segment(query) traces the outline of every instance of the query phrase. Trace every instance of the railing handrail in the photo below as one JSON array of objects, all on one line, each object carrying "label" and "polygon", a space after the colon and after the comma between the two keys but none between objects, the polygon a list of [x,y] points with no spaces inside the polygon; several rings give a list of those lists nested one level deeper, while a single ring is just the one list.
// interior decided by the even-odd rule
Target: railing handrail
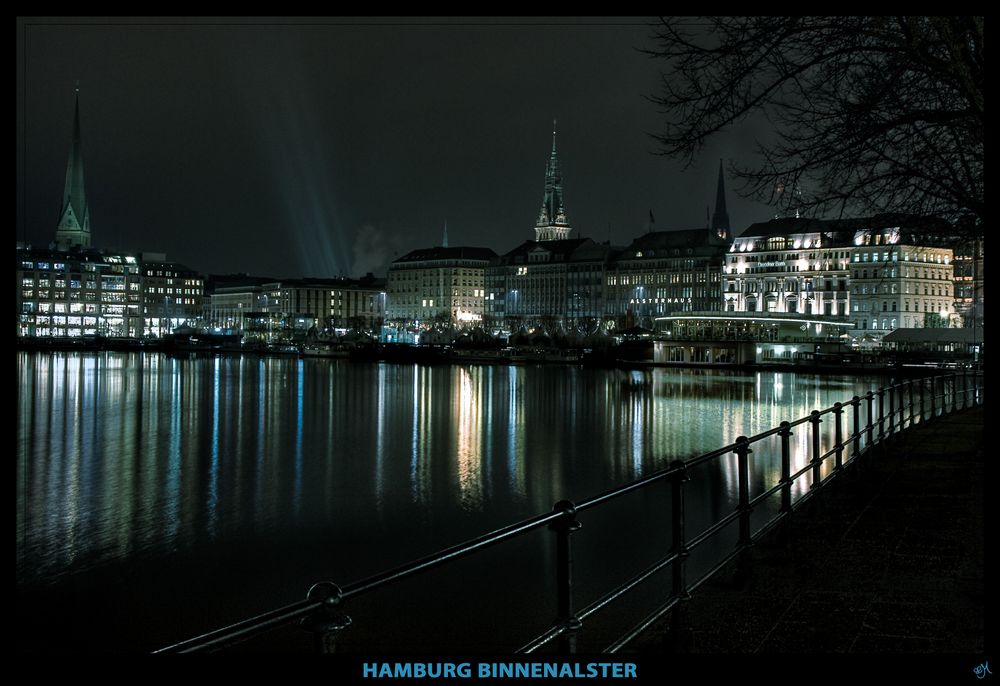
[{"label": "railing handrail", "polygon": [[[753,536],[749,535],[749,511],[762,500],[788,489],[795,480],[813,470],[814,474],[813,488],[821,486],[835,476],[837,471],[820,479],[820,467],[827,458],[848,449],[853,443],[867,436],[864,453],[904,429],[906,407],[903,402],[903,388],[909,389],[910,413],[908,428],[912,427],[915,408],[913,384],[920,382],[920,418],[922,422],[947,412],[947,399],[951,396],[953,412],[958,406],[957,377],[969,379],[969,369],[950,374],[937,374],[888,385],[821,410],[750,437],[740,437],[736,442],[671,465],[634,481],[585,499],[576,504],[561,500],[552,510],[511,524],[341,587],[328,582],[315,583],[305,599],[154,651],[158,653],[184,653],[208,650],[242,641],[281,625],[338,607],[346,599],[362,595],[546,526],[562,530],[568,547],[568,536],[578,513],[656,482],[667,480],[684,481],[690,468],[735,451],[744,461],[751,445],[770,436],[781,435],[786,453],[790,428],[813,422],[813,458],[802,468],[751,499],[745,494],[741,495],[741,506],[705,528],[642,572],[595,600],[572,619],[577,622],[610,603],[664,567],[683,563],[689,552],[738,519],[743,533],[738,547],[691,586],[683,585],[684,595],[698,587],[736,554],[790,513],[784,511],[773,517]],[[857,414],[864,400],[870,409],[875,397],[879,399],[877,416],[868,411],[867,424],[846,435],[841,434],[840,419],[849,406]],[[835,413],[838,442],[826,453],[819,453],[818,427],[822,416]],[[565,622],[556,624],[521,648],[531,651],[572,630]],[[969,408],[970,399],[977,405],[982,373],[971,369],[972,384],[963,383],[963,409]],[[677,598],[673,596],[636,627],[645,626],[677,605]],[[930,417],[926,417],[923,388],[926,380],[931,380]],[[951,394],[942,384],[942,395],[935,394],[936,378],[952,378]],[[807,500],[816,490],[811,490],[797,500],[795,506]],[[882,399],[887,392],[889,396],[888,416]],[[860,455],[851,453],[844,464],[849,464]],[[871,440],[875,425],[879,428],[877,440]],[[610,647],[616,649],[624,645],[621,639]],[[892,404],[898,393],[899,408]],[[936,408],[935,399],[941,399],[941,408]],[[887,420],[890,428],[883,432]]]}]

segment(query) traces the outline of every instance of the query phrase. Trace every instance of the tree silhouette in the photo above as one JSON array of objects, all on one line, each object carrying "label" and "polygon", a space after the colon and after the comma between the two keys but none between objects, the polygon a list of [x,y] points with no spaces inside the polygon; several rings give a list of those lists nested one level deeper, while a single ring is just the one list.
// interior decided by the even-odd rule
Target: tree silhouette
[{"label": "tree silhouette", "polygon": [[731,166],[740,194],[776,205],[786,213],[855,215],[894,212],[948,219],[963,236],[981,235],[985,211],[983,188],[984,87],[983,17],[666,17],[655,26],[655,47],[644,52],[665,62],[660,95],[649,97],[666,116],[664,131],[656,136],[660,154],[680,157],[690,164],[707,139],[757,113],[765,115],[775,130],[775,141],[757,142],[762,162],[754,167]]}]

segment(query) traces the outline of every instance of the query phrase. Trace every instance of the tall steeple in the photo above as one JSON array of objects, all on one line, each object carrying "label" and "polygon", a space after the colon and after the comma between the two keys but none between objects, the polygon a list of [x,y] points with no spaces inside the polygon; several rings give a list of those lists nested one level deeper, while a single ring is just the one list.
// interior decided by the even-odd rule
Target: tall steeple
[{"label": "tall steeple", "polygon": [[442,247],[446,248],[449,247],[448,232],[447,226],[447,222],[445,219],[443,233],[443,238]]},{"label": "tall steeple", "polygon": [[89,248],[91,244],[89,213],[84,186],[84,177],[81,142],[79,106],[79,87],[77,83],[73,136],[72,144],[68,160],[60,218],[56,231],[56,242],[65,247],[78,247]]},{"label": "tall steeple", "polygon": [[727,240],[731,238],[731,230],[729,217],[726,208],[724,182],[723,163],[720,158],[716,203],[715,211],[712,217],[711,229],[721,238]]},{"label": "tall steeple", "polygon": [[567,219],[563,201],[562,182],[556,151],[556,120],[553,120],[553,128],[552,147],[550,157],[546,167],[545,188],[541,210],[535,227],[536,241],[569,239],[571,230]]}]

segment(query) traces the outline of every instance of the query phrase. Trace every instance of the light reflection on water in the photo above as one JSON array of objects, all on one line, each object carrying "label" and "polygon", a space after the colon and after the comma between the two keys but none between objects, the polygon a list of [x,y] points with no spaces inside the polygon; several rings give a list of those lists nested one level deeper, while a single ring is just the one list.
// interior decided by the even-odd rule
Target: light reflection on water
[{"label": "light reflection on water", "polygon": [[[20,586],[50,585],[75,575],[99,577],[104,566],[172,557],[196,562],[216,545],[289,546],[293,558],[281,560],[311,578],[332,574],[343,582],[548,509],[563,497],[578,500],[647,474],[675,459],[694,456],[877,387],[877,378],[825,377],[769,372],[753,373],[663,369],[644,371],[593,370],[558,366],[533,367],[357,365],[328,360],[233,357],[175,359],[155,354],[39,354],[18,352],[17,578]],[[754,493],[773,485],[781,471],[773,441],[752,456]],[[735,457],[727,456],[718,470],[712,509],[724,508],[737,491]],[[805,465],[812,445],[807,425],[793,433],[793,470]],[[318,536],[337,551],[310,548],[307,542]],[[833,443],[827,421],[822,442],[824,451]]]}]

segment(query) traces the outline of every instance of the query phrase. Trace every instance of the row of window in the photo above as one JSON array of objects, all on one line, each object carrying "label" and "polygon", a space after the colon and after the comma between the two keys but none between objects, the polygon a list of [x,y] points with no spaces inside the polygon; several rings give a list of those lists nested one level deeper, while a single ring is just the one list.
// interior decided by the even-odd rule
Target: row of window
[{"label": "row of window", "polygon": [[[951,260],[947,254],[939,253],[931,253],[924,251],[919,251],[911,254],[909,251],[903,251],[903,261],[909,261],[935,263],[943,265],[948,265]],[[880,262],[887,263],[891,261],[896,262],[899,260],[899,253],[893,249],[893,251],[873,252],[855,252],[852,261],[855,262]]]}]

